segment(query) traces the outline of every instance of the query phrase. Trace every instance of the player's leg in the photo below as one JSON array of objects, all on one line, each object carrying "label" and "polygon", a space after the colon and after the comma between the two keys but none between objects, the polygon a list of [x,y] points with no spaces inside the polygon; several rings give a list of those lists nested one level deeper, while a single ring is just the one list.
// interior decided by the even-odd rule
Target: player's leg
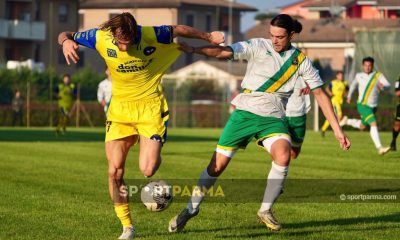
[{"label": "player's leg", "polygon": [[128,197],[126,193],[126,187],[124,181],[124,175],[125,163],[130,147],[138,141],[139,136],[135,125],[131,124],[126,124],[110,121],[106,121],[106,154],[108,162],[108,170],[109,192],[114,205],[114,209],[118,218],[123,226],[123,232],[119,239],[132,239],[134,235],[134,230],[131,218],[128,201]]},{"label": "player's leg", "polygon": [[263,144],[267,150],[271,153],[272,159],[272,165],[268,177],[266,189],[264,194],[263,201],[259,210],[257,214],[261,222],[266,225],[268,229],[279,231],[281,228],[281,226],[272,213],[272,207],[274,203],[278,198],[283,191],[284,183],[287,176],[290,160],[291,145],[289,137],[285,136],[275,136],[263,140]]},{"label": "player's leg", "polygon": [[161,153],[162,145],[161,141],[156,140],[154,139],[150,139],[146,137],[142,136],[140,136],[140,143],[139,164],[139,168],[145,177],[149,177],[153,176],[159,167],[161,163]]},{"label": "player's leg", "polygon": [[[203,170],[200,176],[196,186],[188,203],[187,207],[183,209],[180,213],[170,220],[168,228],[169,232],[179,232],[183,230],[187,222],[192,218],[198,215],[199,211],[199,207],[201,203],[205,196],[205,192],[206,192],[214,185],[218,178],[222,173],[230,162],[231,158],[225,155],[215,151],[207,168]],[[233,157],[234,151],[230,151],[230,155]]]},{"label": "player's leg", "polygon": [[400,130],[400,104],[398,104],[397,107],[396,112],[396,116],[392,132],[392,140],[390,146],[392,151],[396,151],[397,150],[396,145],[396,140],[399,134]]},{"label": "player's leg", "polygon": [[292,117],[286,117],[287,122],[288,124],[288,128],[291,139],[291,159],[296,159],[300,153],[302,144],[303,143],[306,131],[306,122],[307,118],[306,115],[302,115],[304,116]]},{"label": "player's leg", "polygon": [[372,122],[368,124],[370,124],[370,136],[374,144],[377,149],[379,155],[383,155],[389,152],[390,151],[390,147],[384,147],[382,146],[379,134],[378,127],[376,119]]},{"label": "player's leg", "polygon": [[123,232],[119,239],[132,239],[134,234],[134,230],[129,208],[128,199],[126,192],[126,188],[123,177],[124,175],[125,162],[130,148],[138,139],[138,135],[136,135],[106,142],[106,153],[108,161],[108,172],[109,192],[112,200],[114,204],[114,209],[118,218],[119,218],[123,227]]},{"label": "player's leg", "polygon": [[[182,231],[188,221],[199,213],[199,206],[204,198],[204,192],[213,186],[217,180],[217,179],[223,172],[229,163],[238,148],[245,147],[253,137],[256,131],[255,127],[257,122],[256,115],[243,111],[235,110],[230,117],[222,133],[218,142],[217,148],[212,157],[207,167],[202,172],[186,208],[181,211],[181,213],[172,218],[169,223],[169,232],[177,232]],[[252,117],[255,122],[251,121]]]},{"label": "player's leg", "polygon": [[58,118],[58,122],[56,128],[56,134],[58,135],[61,131],[63,125],[64,111],[64,107],[60,105],[59,107]]},{"label": "player's leg", "polygon": [[343,119],[340,121],[340,125],[342,126],[347,125],[358,129],[363,130],[366,128],[366,124],[365,120],[369,115],[371,111],[365,105],[357,104],[357,109],[362,119],[348,119],[347,117]]}]

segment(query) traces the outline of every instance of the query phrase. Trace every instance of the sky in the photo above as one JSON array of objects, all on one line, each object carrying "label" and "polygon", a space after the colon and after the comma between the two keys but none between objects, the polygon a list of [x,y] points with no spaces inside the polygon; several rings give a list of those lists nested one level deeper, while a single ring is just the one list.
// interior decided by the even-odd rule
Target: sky
[{"label": "sky", "polygon": [[[238,2],[246,4],[258,8],[260,12],[264,12],[281,6],[284,6],[300,0],[236,0],[236,2]],[[249,12],[251,13],[246,13],[242,16],[241,25],[241,32],[245,32],[246,31],[253,26],[254,26],[255,22],[254,18],[256,14],[256,12]]]}]

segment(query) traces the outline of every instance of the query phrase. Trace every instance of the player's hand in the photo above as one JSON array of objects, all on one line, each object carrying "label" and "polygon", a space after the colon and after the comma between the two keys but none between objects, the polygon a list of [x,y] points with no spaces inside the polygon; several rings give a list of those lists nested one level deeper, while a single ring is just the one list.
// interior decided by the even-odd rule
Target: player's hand
[{"label": "player's hand", "polygon": [[301,95],[307,95],[311,93],[311,91],[310,87],[307,86],[306,88],[302,88],[300,91],[299,97]]},{"label": "player's hand", "polygon": [[347,136],[341,131],[338,133],[335,132],[335,136],[339,143],[341,148],[344,150],[348,150],[350,148],[351,144],[351,143]]},{"label": "player's hand", "polygon": [[65,57],[67,64],[70,65],[70,59],[76,64],[79,59],[79,57],[77,53],[78,45],[76,42],[70,39],[68,39],[64,41],[62,45],[63,49],[63,53]]},{"label": "player's hand", "polygon": [[351,99],[350,98],[346,98],[348,99],[346,100],[349,105],[351,103]]},{"label": "player's hand", "polygon": [[194,47],[193,47],[189,45],[185,42],[179,42],[178,45],[179,45],[178,49],[186,53],[194,53]]},{"label": "player's hand", "polygon": [[104,99],[101,101],[101,104],[104,108],[106,105],[106,101]]},{"label": "player's hand", "polygon": [[384,84],[380,83],[379,82],[379,86],[378,84],[380,90],[383,91],[385,88]]},{"label": "player's hand", "polygon": [[214,31],[210,33],[207,40],[209,43],[218,45],[219,44],[224,43],[225,40],[223,32],[218,31]]}]

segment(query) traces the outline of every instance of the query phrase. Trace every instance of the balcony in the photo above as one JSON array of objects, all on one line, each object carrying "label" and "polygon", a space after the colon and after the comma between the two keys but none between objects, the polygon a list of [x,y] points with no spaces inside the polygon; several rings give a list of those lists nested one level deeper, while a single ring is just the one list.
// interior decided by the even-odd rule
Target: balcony
[{"label": "balcony", "polygon": [[46,36],[46,25],[44,22],[32,21],[14,20],[10,20],[0,19],[0,38],[14,39],[23,40],[45,40]]}]

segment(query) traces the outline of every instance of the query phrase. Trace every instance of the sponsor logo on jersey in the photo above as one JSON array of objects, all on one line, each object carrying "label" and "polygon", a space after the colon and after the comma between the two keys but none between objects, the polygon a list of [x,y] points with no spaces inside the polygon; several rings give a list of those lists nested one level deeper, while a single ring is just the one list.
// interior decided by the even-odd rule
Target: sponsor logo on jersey
[{"label": "sponsor logo on jersey", "polygon": [[116,50],[107,48],[107,53],[108,57],[117,58],[117,55]]},{"label": "sponsor logo on jersey", "polygon": [[146,47],[143,51],[143,52],[145,56],[148,56],[155,52],[156,48],[152,46],[148,46],[150,47]]},{"label": "sponsor logo on jersey", "polygon": [[146,63],[145,63],[142,65],[134,65],[120,64],[116,70],[117,72],[124,73],[129,73],[141,71],[145,69],[147,67],[152,63],[153,59],[151,59]]}]

